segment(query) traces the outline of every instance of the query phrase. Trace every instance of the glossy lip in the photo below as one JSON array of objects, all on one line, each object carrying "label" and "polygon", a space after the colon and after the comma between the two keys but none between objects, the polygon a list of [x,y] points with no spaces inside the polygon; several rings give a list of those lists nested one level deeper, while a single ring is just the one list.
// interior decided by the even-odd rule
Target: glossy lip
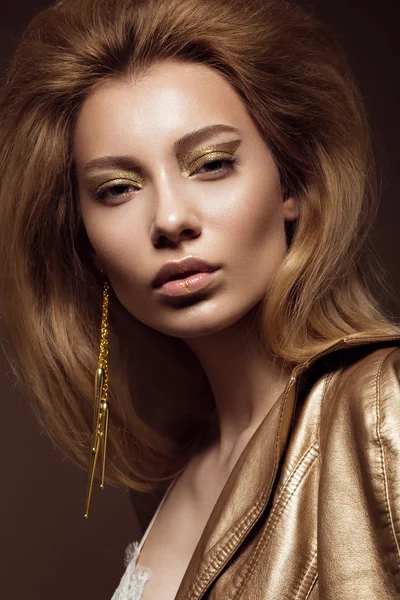
[{"label": "glossy lip", "polygon": [[218,272],[214,271],[215,272],[200,272],[178,280],[170,280],[164,283],[160,288],[159,293],[164,296],[170,298],[194,296],[198,292],[209,286],[209,285],[214,279]]},{"label": "glossy lip", "polygon": [[191,256],[177,261],[170,261],[163,266],[153,280],[152,287],[157,288],[161,287],[164,283],[174,276],[187,273],[198,272],[211,272],[216,271],[219,267],[208,263],[196,257]]}]

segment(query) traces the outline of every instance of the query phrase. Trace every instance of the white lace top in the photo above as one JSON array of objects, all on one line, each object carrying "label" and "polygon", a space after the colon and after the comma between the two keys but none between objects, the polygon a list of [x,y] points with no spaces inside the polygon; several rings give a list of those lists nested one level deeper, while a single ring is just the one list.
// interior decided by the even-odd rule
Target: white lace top
[{"label": "white lace top", "polygon": [[170,490],[176,479],[174,479],[168,488],[163,497],[146,530],[140,542],[140,544],[136,541],[128,545],[125,551],[125,558],[124,562],[126,569],[122,577],[118,587],[115,591],[111,600],[140,600],[142,597],[143,588],[146,582],[151,577],[151,569],[137,564],[141,550],[153,524]]}]

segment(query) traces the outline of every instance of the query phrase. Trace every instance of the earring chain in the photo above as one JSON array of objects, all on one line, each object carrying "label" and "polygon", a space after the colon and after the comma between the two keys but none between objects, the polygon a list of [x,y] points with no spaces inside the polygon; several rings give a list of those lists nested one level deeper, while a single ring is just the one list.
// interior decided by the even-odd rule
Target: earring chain
[{"label": "earring chain", "polygon": [[95,472],[98,459],[100,454],[101,481],[100,488],[104,490],[106,447],[107,441],[109,415],[108,398],[108,316],[109,294],[109,283],[105,279],[103,292],[102,317],[100,339],[100,348],[98,360],[98,364],[95,376],[95,407],[93,419],[93,425],[90,454],[86,499],[85,518],[88,519],[88,514]]}]

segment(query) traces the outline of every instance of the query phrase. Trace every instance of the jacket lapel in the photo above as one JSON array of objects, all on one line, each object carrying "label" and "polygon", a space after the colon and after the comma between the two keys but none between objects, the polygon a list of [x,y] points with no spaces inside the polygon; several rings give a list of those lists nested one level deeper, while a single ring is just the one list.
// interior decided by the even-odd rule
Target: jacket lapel
[{"label": "jacket lapel", "polygon": [[199,600],[240,546],[265,509],[271,497],[278,469],[287,445],[290,434],[300,377],[321,357],[341,349],[364,344],[388,343],[393,340],[400,340],[400,330],[398,335],[377,335],[355,334],[341,339],[331,344],[322,351],[294,368],[285,389],[255,432],[246,446],[235,465],[215,505],[186,571],[176,596],[175,600]]}]

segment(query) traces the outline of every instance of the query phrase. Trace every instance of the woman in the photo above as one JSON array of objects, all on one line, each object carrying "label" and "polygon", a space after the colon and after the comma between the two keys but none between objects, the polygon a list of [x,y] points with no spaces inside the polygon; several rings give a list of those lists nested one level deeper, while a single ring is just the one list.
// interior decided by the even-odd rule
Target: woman
[{"label": "woman", "polygon": [[150,490],[162,491],[152,522],[142,509],[143,539],[128,548],[126,571],[113,599],[337,599],[399,597],[400,442],[399,329],[381,310],[364,283],[358,262],[376,197],[367,125],[360,97],[343,54],[323,26],[294,6],[275,0],[62,0],[36,17],[21,42],[1,95],[1,178],[1,307],[9,360],[36,407],[37,414],[54,440],[70,451],[71,458],[89,470],[85,517],[88,513],[94,476],[127,486],[146,503]]}]

